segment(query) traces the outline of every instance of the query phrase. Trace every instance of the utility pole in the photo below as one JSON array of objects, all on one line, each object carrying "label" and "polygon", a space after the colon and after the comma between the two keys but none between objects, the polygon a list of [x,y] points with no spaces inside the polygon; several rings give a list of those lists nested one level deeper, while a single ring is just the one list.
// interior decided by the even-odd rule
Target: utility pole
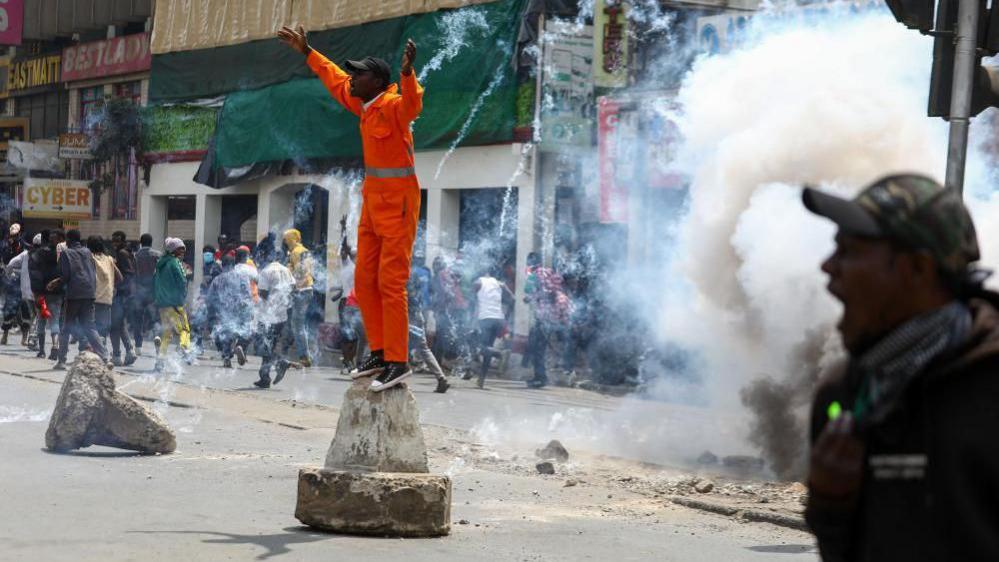
[{"label": "utility pole", "polygon": [[980,6],[980,0],[959,0],[957,21],[954,40],[955,49],[954,66],[950,113],[950,129],[945,181],[947,187],[955,188],[960,194],[963,189],[970,120],[972,113],[972,95],[979,58],[977,51],[977,41]]}]

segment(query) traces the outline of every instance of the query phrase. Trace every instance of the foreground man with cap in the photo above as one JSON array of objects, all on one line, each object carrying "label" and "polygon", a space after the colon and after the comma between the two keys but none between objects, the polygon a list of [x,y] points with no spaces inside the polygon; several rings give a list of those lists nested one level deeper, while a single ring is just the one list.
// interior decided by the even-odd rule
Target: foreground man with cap
[{"label": "foreground man with cap", "polygon": [[812,409],[809,499],[805,518],[816,535],[825,561],[999,560],[999,449],[996,445],[999,422],[999,295],[981,288],[987,274],[973,267],[980,253],[972,220],[958,193],[919,175],[895,175],[878,180],[850,201],[808,188],[802,194],[806,208],[837,223],[836,250],[821,266],[830,279],[827,290],[844,305],[838,328],[849,357],[842,371],[821,382]]},{"label": "foreground man with cap", "polygon": [[415,170],[413,135],[410,126],[422,110],[423,88],[418,84],[413,67],[417,47],[410,39],[405,46],[401,69],[401,95],[398,87],[390,82],[390,68],[384,60],[372,57],[346,62],[346,72],[308,45],[305,29],[300,26],[296,31],[284,26],[277,34],[281,40],[307,57],[306,62],[340,104],[359,118],[366,171],[362,195],[363,201],[358,233],[355,288],[372,353],[351,374],[353,378],[376,375],[371,390],[382,391],[399,383],[411,375],[408,363],[408,319],[406,289],[420,208],[420,189]]}]

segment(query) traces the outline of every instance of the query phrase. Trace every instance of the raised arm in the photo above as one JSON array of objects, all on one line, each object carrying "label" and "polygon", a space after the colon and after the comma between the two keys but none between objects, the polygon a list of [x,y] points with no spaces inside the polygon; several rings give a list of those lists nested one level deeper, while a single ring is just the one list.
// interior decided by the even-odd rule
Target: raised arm
[{"label": "raised arm", "polygon": [[335,100],[348,110],[359,116],[363,107],[361,100],[350,96],[350,76],[331,61],[308,45],[306,31],[301,25],[296,30],[284,26],[278,33],[279,39],[290,47],[306,56],[306,61],[311,70],[317,75]]},{"label": "raised arm", "polygon": [[408,39],[404,51],[400,77],[401,97],[398,107],[398,114],[401,122],[407,124],[416,119],[422,111],[423,105],[422,101],[424,90],[417,80],[416,74],[413,69],[413,64],[416,54],[416,46],[412,39]]}]

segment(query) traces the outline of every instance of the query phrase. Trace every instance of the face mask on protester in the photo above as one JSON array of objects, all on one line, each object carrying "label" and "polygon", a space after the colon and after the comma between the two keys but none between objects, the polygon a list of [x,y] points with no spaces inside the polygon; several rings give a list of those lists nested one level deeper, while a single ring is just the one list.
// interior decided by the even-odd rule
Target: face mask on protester
[{"label": "face mask on protester", "polygon": [[204,252],[203,255],[204,264],[209,265],[213,263],[214,261],[214,257],[213,253],[209,252]]}]

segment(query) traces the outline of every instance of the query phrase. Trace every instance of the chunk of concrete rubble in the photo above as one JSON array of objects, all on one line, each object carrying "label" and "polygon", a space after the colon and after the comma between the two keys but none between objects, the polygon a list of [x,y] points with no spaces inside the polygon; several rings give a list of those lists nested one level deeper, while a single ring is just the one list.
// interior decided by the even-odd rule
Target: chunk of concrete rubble
[{"label": "chunk of concrete rubble", "polygon": [[450,512],[451,482],[447,476],[415,473],[395,473],[336,471],[319,468],[304,468],[299,473],[298,498],[295,515],[302,523],[317,528],[342,533],[402,537],[429,537],[447,535],[450,531]]},{"label": "chunk of concrete rubble", "polygon": [[379,472],[429,473],[425,442],[419,422],[419,412],[414,396],[407,386],[401,386],[398,391],[370,392],[367,385],[355,384],[348,389],[344,397],[335,435],[326,458],[325,467],[330,470],[357,470]]},{"label": "chunk of concrete rubble", "polygon": [[86,352],[79,355],[65,378],[45,436],[46,448],[55,452],[66,452],[95,445],[101,445],[152,454],[166,454],[176,450],[175,434],[161,417],[124,393],[116,391],[111,369],[95,354]]},{"label": "chunk of concrete rubble", "polygon": [[555,469],[553,463],[546,461],[536,464],[536,469],[538,473],[547,475],[551,475],[555,474]]},{"label": "chunk of concrete rubble", "polygon": [[534,452],[539,459],[546,460],[555,460],[559,462],[567,462],[569,459],[569,453],[559,440],[551,440],[544,448],[538,449]]},{"label": "chunk of concrete rubble", "polygon": [[715,486],[714,482],[708,479],[701,479],[695,483],[694,488],[698,493],[708,493],[714,490]]},{"label": "chunk of concrete rubble", "polygon": [[342,533],[399,537],[429,537],[447,535],[450,531],[451,480],[447,476],[429,474],[426,449],[415,398],[407,386],[401,385],[379,393],[369,392],[367,379],[359,379],[345,393],[336,431],[323,467],[300,469],[295,517],[303,523],[320,529]]},{"label": "chunk of concrete rubble", "polygon": [[699,455],[696,460],[697,463],[703,465],[713,465],[718,463],[719,459],[716,455],[706,450]]},{"label": "chunk of concrete rubble", "polygon": [[722,464],[727,467],[738,470],[747,471],[763,470],[765,463],[762,458],[745,455],[730,455],[732,456],[727,456],[722,459]]}]

